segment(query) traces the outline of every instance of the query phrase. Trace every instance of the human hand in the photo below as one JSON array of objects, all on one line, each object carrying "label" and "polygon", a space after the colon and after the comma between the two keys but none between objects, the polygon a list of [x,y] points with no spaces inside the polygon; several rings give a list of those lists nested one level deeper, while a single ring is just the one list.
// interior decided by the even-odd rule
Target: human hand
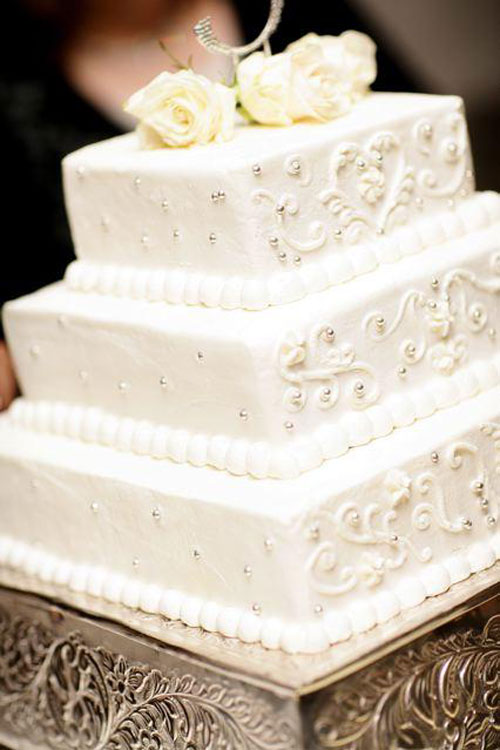
[{"label": "human hand", "polygon": [[17,389],[16,381],[10,356],[6,344],[2,341],[0,341],[0,411],[1,411],[7,408],[15,397]]}]

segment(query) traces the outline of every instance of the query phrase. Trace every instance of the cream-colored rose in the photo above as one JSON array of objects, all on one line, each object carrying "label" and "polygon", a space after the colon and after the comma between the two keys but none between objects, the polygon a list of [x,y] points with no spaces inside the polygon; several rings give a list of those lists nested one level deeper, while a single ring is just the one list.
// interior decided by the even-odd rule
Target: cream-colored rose
[{"label": "cream-colored rose", "polygon": [[237,78],[239,97],[241,103],[252,119],[262,124],[275,125],[292,125],[293,119],[289,110],[289,103],[291,92],[291,60],[288,55],[282,54],[267,56],[261,52],[256,52],[240,62],[237,68]]},{"label": "cream-colored rose", "polygon": [[184,147],[196,144],[205,144],[213,140],[220,141],[229,140],[233,134],[235,111],[235,94],[233,89],[210,80],[189,70],[183,70],[175,73],[163,72],[151,81],[148,85],[131,96],[124,106],[125,110],[139,119],[138,131],[142,146],[146,148],[175,147]]},{"label": "cream-colored rose", "polygon": [[353,101],[355,101],[367,93],[369,87],[376,77],[377,72],[376,59],[376,45],[367,35],[354,31],[347,31],[337,37],[328,35],[322,36],[312,33],[308,34],[290,45],[286,51],[294,54],[305,49],[319,48],[323,59],[330,69],[329,75],[336,78],[342,85],[343,93]]},{"label": "cream-colored rose", "polygon": [[239,64],[237,74],[240,101],[251,117],[259,123],[271,125],[290,125],[293,121],[308,120],[327,121],[347,112],[354,101],[364,94],[376,75],[375,56],[375,46],[369,38],[356,32],[348,32],[339,37],[319,36],[312,33],[292,44],[282,53],[272,56],[266,56],[261,52],[254,53]]}]

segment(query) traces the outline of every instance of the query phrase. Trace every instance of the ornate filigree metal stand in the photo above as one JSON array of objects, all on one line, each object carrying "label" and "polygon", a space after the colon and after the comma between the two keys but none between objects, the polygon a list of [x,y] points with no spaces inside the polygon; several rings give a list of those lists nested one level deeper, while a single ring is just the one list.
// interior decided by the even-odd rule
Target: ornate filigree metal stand
[{"label": "ornate filigree metal stand", "polygon": [[292,657],[212,636],[208,637],[179,625],[171,628],[168,645],[103,619],[93,618],[36,596],[0,587],[0,742],[10,749],[111,750],[319,750],[325,748],[352,750],[500,750],[500,570],[498,566],[462,585],[460,597],[453,592],[386,626],[315,657]]}]

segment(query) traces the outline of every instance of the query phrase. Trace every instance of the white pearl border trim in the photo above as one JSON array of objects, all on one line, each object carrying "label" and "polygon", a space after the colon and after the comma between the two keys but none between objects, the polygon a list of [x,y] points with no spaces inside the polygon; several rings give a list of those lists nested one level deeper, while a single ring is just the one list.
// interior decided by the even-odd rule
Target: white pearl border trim
[{"label": "white pearl border trim", "polygon": [[323,425],[310,435],[293,439],[286,448],[278,448],[266,443],[230,438],[223,435],[206,435],[132,419],[114,416],[96,407],[86,407],[57,402],[31,401],[21,398],[16,400],[8,413],[8,420],[15,426],[43,433],[61,435],[84,442],[108,446],[120,451],[199,466],[209,466],[238,475],[248,474],[256,478],[292,479],[304,472],[319,466],[323,461],[343,455],[350,449],[387,435],[394,430],[430,416],[437,411],[450,407],[500,384],[500,353],[490,360],[474,362],[448,377],[435,378],[422,387],[401,395],[394,395],[361,412],[349,412],[332,424]]},{"label": "white pearl border trim", "polygon": [[420,576],[402,578],[393,590],[387,590],[360,600],[342,610],[336,609],[326,610],[320,620],[292,623],[274,617],[265,618],[234,607],[227,607],[152,584],[142,583],[100,567],[75,563],[52,555],[37,548],[5,536],[0,537],[0,580],[6,585],[16,585],[8,576],[12,572],[29,576],[28,589],[50,594],[48,586],[54,587],[54,595],[67,600],[76,594],[84,594],[135,610],[180,621],[191,627],[197,627],[248,643],[259,643],[266,648],[291,653],[319,653],[333,645],[388,621],[402,612],[422,604],[426,598],[444,593],[454,584],[466,579],[474,573],[487,569],[500,559],[500,533],[473,545],[460,555],[450,556],[441,563],[427,566]]},{"label": "white pearl border trim", "polygon": [[143,269],[129,266],[103,265],[80,260],[72,263],[68,268],[65,278],[70,290],[174,304],[201,305],[231,309],[258,310],[299,300],[308,295],[345,282],[374,270],[381,265],[395,262],[405,256],[416,254],[430,247],[461,237],[470,232],[488,227],[500,219],[500,196],[492,191],[475,194],[459,203],[453,211],[444,211],[394,232],[389,236],[334,252],[322,260],[303,264],[302,268],[274,274],[268,279],[250,279],[238,276],[226,277],[178,269]]}]

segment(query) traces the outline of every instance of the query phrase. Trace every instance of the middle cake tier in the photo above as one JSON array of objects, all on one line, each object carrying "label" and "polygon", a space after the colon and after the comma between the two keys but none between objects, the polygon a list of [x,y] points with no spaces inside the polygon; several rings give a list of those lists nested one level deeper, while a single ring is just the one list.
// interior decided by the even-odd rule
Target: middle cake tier
[{"label": "middle cake tier", "polygon": [[287,305],[255,311],[213,309],[156,303],[74,292],[61,283],[6,306],[5,324],[24,395],[13,408],[13,417],[19,425],[140,454],[261,477],[290,478],[324,461],[472,396],[500,383],[500,361],[496,333],[500,320],[500,227],[498,222],[411,257],[340,286]]}]

